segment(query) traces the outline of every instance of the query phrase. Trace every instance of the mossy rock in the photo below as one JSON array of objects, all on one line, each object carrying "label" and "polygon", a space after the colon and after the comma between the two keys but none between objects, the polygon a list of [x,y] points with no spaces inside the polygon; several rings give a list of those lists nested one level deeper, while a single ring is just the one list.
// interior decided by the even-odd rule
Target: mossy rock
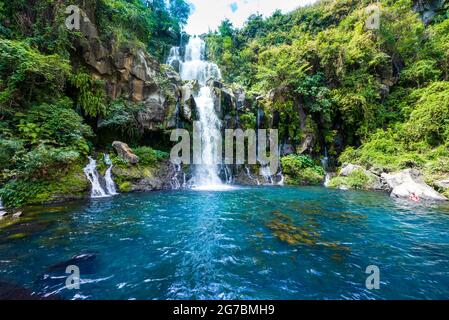
[{"label": "mossy rock", "polygon": [[127,193],[132,192],[133,189],[132,184],[131,182],[127,181],[124,182],[118,185],[119,191],[122,193]]},{"label": "mossy rock", "polygon": [[352,172],[346,176],[340,176],[332,178],[329,182],[328,187],[330,188],[349,189],[368,190],[372,189],[376,182],[374,178],[366,173],[363,169],[357,169]]},{"label": "mossy rock", "polygon": [[89,183],[82,170],[82,165],[74,165],[67,170],[64,174],[56,175],[53,180],[12,180],[4,185],[0,192],[3,202],[6,207],[18,207],[28,205],[36,205],[74,199],[80,199],[88,195],[89,189]]}]

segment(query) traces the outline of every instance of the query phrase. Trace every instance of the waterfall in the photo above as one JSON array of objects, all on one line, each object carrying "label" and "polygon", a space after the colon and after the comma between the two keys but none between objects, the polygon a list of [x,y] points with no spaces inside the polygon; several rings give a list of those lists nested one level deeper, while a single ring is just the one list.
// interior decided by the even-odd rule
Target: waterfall
[{"label": "waterfall", "polygon": [[170,182],[172,189],[180,189],[182,186],[179,181],[178,179],[178,175],[180,171],[181,173],[181,165],[179,164],[172,164],[173,166],[174,174],[172,178],[172,181]]},{"label": "waterfall", "polygon": [[[216,137],[221,137],[221,123],[215,111],[215,106],[211,90],[206,84],[209,79],[221,79],[221,73],[217,65],[213,63],[205,61],[205,42],[200,38],[195,36],[190,38],[186,47],[184,61],[180,63],[180,75],[183,80],[197,80],[201,87],[195,99],[199,116],[199,121],[201,125],[202,164],[196,167],[192,181],[195,189],[224,189],[226,185],[222,183],[218,173],[219,171],[215,161],[218,152],[216,145],[217,142]],[[174,56],[176,50],[174,49]]]},{"label": "waterfall", "polygon": [[117,195],[116,187],[114,181],[113,181],[111,172],[112,172],[113,165],[112,165],[106,170],[105,175],[105,182],[107,193],[110,195]]},{"label": "waterfall", "polygon": [[175,70],[179,71],[179,67],[182,59],[180,55],[180,48],[178,47],[172,47],[170,50],[169,55],[167,59],[166,64],[171,65]]},{"label": "waterfall", "polygon": [[117,195],[116,187],[112,177],[112,171],[113,165],[108,154],[104,154],[104,163],[110,167],[106,170],[104,178],[105,178],[105,184],[106,190],[109,195]]},{"label": "waterfall", "polygon": [[327,148],[328,147],[324,146],[324,156],[321,160],[322,165],[325,171],[327,171],[328,167],[329,159],[328,155]]},{"label": "waterfall", "polygon": [[96,160],[88,156],[89,162],[88,164],[83,170],[87,178],[90,182],[92,187],[91,194],[91,198],[95,198],[104,197],[108,196],[104,190],[103,189],[100,183],[99,174],[96,168],[97,164],[96,165]]},{"label": "waterfall", "polygon": [[327,186],[328,188],[329,184],[331,177],[331,173],[327,172],[326,171],[324,185],[326,188]]},{"label": "waterfall", "polygon": [[267,164],[266,166],[262,166],[260,169],[260,174],[263,176],[267,183],[273,185],[274,183],[271,172],[270,168]]},{"label": "waterfall", "polygon": [[0,197],[0,209],[3,209],[4,208],[2,203],[2,199]]},{"label": "waterfall", "polygon": [[112,171],[113,165],[108,155],[104,155],[104,160],[105,164],[109,165],[109,168],[106,170],[104,178],[104,183],[106,190],[103,187],[101,183],[101,177],[97,170],[97,165],[96,161],[92,157],[88,157],[89,161],[87,165],[83,170],[87,178],[91,184],[91,198],[98,198],[107,197],[118,194],[116,190],[115,184],[112,178]]},{"label": "waterfall", "polygon": [[324,156],[321,161],[323,168],[325,172],[325,178],[324,185],[326,188],[329,184],[331,178],[331,174],[332,173],[328,172],[329,164],[329,159],[328,155],[327,148],[328,147],[324,146]]}]

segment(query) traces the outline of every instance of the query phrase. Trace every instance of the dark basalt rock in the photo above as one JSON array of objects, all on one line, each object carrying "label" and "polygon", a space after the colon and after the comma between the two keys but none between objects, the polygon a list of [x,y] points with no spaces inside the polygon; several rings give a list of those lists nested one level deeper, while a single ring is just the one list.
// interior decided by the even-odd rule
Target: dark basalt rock
[{"label": "dark basalt rock", "polygon": [[59,298],[56,296],[44,297],[44,296],[37,294],[31,290],[20,286],[15,284],[0,280],[0,300],[56,300]]},{"label": "dark basalt rock", "polygon": [[142,103],[146,108],[139,114],[138,121],[142,128],[152,131],[157,131],[165,129],[169,126],[173,126],[173,110],[176,110],[176,104],[181,95],[180,89],[182,82],[179,76],[172,68],[163,68],[156,59],[143,49],[128,43],[116,44],[113,39],[109,43],[105,43],[100,39],[97,26],[88,19],[86,13],[82,12],[81,31],[82,37],[76,42],[76,49],[82,63],[88,65],[93,78],[104,82],[107,95],[112,100],[122,98],[137,103]]},{"label": "dark basalt rock", "polygon": [[94,261],[97,257],[96,253],[87,252],[80,254],[74,256],[69,260],[52,265],[47,268],[47,272],[53,273],[56,272],[61,272],[65,274],[65,271],[68,266],[74,265],[80,268],[80,271],[85,274],[93,273]]}]

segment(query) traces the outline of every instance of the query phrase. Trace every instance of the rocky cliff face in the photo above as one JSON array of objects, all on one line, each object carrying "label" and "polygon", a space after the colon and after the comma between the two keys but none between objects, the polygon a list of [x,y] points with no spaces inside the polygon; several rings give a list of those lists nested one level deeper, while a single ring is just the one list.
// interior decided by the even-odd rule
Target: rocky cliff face
[{"label": "rocky cliff face", "polygon": [[77,52],[82,58],[82,62],[88,66],[92,74],[93,78],[104,81],[107,95],[111,100],[122,98],[138,103],[143,103],[145,110],[139,114],[139,121],[143,129],[156,130],[175,127],[175,119],[176,107],[181,94],[181,80],[177,74],[169,69],[163,67],[144,49],[132,44],[118,43],[114,40],[108,43],[102,43],[97,28],[84,13],[81,22],[81,36],[76,46]]},{"label": "rocky cliff face", "polygon": [[433,21],[436,15],[443,12],[444,10],[445,5],[447,5],[447,1],[445,0],[414,0],[414,10],[418,12],[421,16],[424,23],[428,24]]}]

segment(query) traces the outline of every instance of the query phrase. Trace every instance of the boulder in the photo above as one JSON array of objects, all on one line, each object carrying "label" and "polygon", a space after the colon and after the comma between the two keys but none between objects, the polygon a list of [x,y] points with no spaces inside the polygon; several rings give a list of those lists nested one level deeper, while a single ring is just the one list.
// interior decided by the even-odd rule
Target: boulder
[{"label": "boulder", "polygon": [[339,175],[345,177],[347,177],[356,171],[361,171],[366,175],[368,179],[368,182],[364,189],[370,190],[383,191],[388,191],[392,190],[389,187],[379,176],[372,172],[367,170],[361,166],[352,164],[350,163],[345,163],[340,171]]},{"label": "boulder", "polygon": [[181,113],[182,117],[186,120],[190,121],[194,120],[192,118],[193,110],[196,106],[195,100],[194,99],[194,95],[197,89],[197,84],[198,83],[189,81],[181,87],[181,97],[182,102],[181,107]]},{"label": "boulder", "polygon": [[15,219],[16,219],[20,218],[23,214],[23,212],[21,211],[17,211],[19,212],[14,213],[12,217]]},{"label": "boulder", "polygon": [[1,211],[0,209],[0,219],[1,219],[8,215],[9,214],[5,211]]},{"label": "boulder", "polygon": [[339,175],[345,177],[353,173],[354,171],[359,170],[366,171],[363,167],[349,163],[344,163],[340,171]]},{"label": "boulder", "polygon": [[449,187],[449,179],[444,179],[446,180],[440,180],[435,182],[435,185],[440,188],[443,189],[448,189]]},{"label": "boulder", "polygon": [[413,169],[407,169],[402,171],[394,173],[389,174],[383,173],[382,177],[390,187],[392,189],[391,196],[399,198],[408,198],[414,193],[422,199],[427,200],[434,200],[445,201],[448,199],[436,191],[424,182],[421,177],[419,172]]},{"label": "boulder", "polygon": [[311,133],[307,133],[303,139],[300,146],[297,149],[297,153],[300,154],[310,154],[312,151],[315,139],[315,136]]},{"label": "boulder", "polygon": [[112,144],[118,155],[132,164],[137,164],[139,160],[137,156],[133,153],[130,147],[125,143],[118,141],[114,141]]}]

